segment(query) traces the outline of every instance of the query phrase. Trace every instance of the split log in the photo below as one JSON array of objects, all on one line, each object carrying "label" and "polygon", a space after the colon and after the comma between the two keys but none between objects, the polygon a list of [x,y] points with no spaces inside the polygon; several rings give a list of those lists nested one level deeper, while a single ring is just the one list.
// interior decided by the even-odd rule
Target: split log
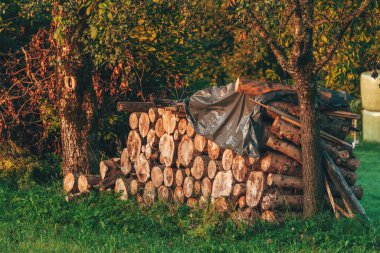
[{"label": "split log", "polygon": [[193,160],[194,146],[193,141],[186,135],[184,135],[178,145],[178,159],[180,164],[186,167],[187,166],[189,166],[191,161]]},{"label": "split log", "polygon": [[189,168],[185,168],[185,174],[186,176],[190,176],[191,174],[191,169]]},{"label": "split log", "polygon": [[[272,101],[274,102],[270,102],[269,105],[286,113],[292,115],[296,117],[299,117],[299,105],[294,104],[286,102],[278,101]],[[268,116],[274,119],[275,118],[278,116],[275,112],[268,110],[266,110],[265,113]]]},{"label": "split log", "polygon": [[101,180],[101,179],[100,175],[91,175],[89,174],[85,175],[83,174],[79,176],[78,181],[78,188],[79,192],[82,192],[89,191],[93,186],[98,185]]},{"label": "split log", "polygon": [[159,118],[158,109],[156,108],[150,108],[148,112],[150,122],[153,123],[155,123],[158,118]]},{"label": "split log", "polygon": [[282,139],[286,139],[292,142],[297,145],[300,145],[301,141],[301,131],[298,127],[287,122],[283,120],[279,117],[276,117],[271,127],[270,128],[271,133],[275,135],[279,138]]},{"label": "split log", "polygon": [[240,79],[238,78],[235,84],[235,92],[241,93],[245,94],[249,96],[254,96],[275,91],[294,91],[294,89],[292,86],[280,84],[281,83],[271,83],[264,81],[256,81]]},{"label": "split log", "polygon": [[118,178],[115,183],[114,191],[121,194],[119,198],[121,200],[128,200],[128,186],[126,180],[122,178]]},{"label": "split log", "polygon": [[184,118],[180,119],[180,120],[178,124],[178,130],[181,135],[185,135],[186,133],[187,124],[188,124],[186,119]]},{"label": "split log", "polygon": [[261,199],[264,190],[265,182],[265,177],[263,172],[259,171],[251,171],[249,175],[246,185],[246,202],[249,207],[256,207],[259,203]]},{"label": "split log", "polygon": [[327,170],[327,171],[335,186],[335,187],[341,195],[347,202],[347,203],[352,210],[357,213],[366,217],[366,214],[364,209],[354,194],[342,175],[340,171],[334,163],[329,154],[325,151],[322,152]]},{"label": "split log", "polygon": [[172,186],[174,181],[174,173],[172,168],[170,167],[165,167],[164,172],[163,170],[163,175],[164,185],[168,187]]},{"label": "split log", "polygon": [[101,181],[99,182],[100,190],[103,191],[113,188],[115,184],[117,179],[122,175],[121,171],[118,171],[118,172],[109,176],[108,176]]},{"label": "split log", "polygon": [[303,182],[302,178],[295,177],[291,176],[287,176],[279,174],[275,174],[269,173],[267,177],[267,185],[270,186],[277,186],[283,188],[291,188],[299,190],[303,190]]},{"label": "split log", "polygon": [[160,157],[160,161],[161,161],[167,166],[171,166],[175,160],[176,158],[176,144],[172,136],[168,134],[164,134],[160,139],[159,145]]},{"label": "split log", "polygon": [[244,181],[248,170],[246,160],[245,158],[239,155],[238,155],[233,158],[232,167],[232,172],[234,177],[237,182],[242,182]]},{"label": "split log", "polygon": [[263,210],[267,210],[271,209],[280,208],[294,210],[302,210],[303,204],[303,195],[288,195],[270,194],[266,194],[263,198],[261,206]]},{"label": "split log", "polygon": [[64,177],[63,187],[66,193],[76,193],[79,191],[78,186],[78,180],[79,174],[69,173]]},{"label": "split log", "polygon": [[150,128],[150,121],[148,113],[145,113],[145,112],[141,114],[139,118],[139,126],[138,126],[141,137],[144,138],[146,137]]},{"label": "split log", "polygon": [[175,114],[174,114],[170,111],[165,111],[163,114],[162,118],[163,120],[163,127],[166,133],[171,134],[173,133],[176,128],[177,124],[177,118]]},{"label": "split log", "polygon": [[198,180],[205,176],[206,176],[207,172],[206,169],[210,160],[210,158],[206,156],[197,156],[194,160],[193,165],[191,169],[191,173],[194,177],[194,178]]},{"label": "split log", "polygon": [[270,173],[278,174],[291,175],[295,175],[300,174],[301,170],[300,168],[300,164],[296,161],[285,155],[277,152],[269,152],[261,159],[260,164],[260,168],[263,172]]},{"label": "split log", "polygon": [[205,137],[198,134],[197,133],[194,139],[194,147],[197,153],[200,154],[205,154],[207,150],[206,148],[207,146],[207,139]]},{"label": "split log", "polygon": [[156,121],[155,126],[155,132],[158,138],[160,138],[165,134],[165,130],[163,126],[163,120],[164,119],[160,118]]},{"label": "split log", "polygon": [[149,161],[146,158],[144,154],[140,154],[135,164],[135,167],[136,175],[139,181],[143,183],[147,181],[148,178],[150,178],[150,171],[151,165]]},{"label": "split log", "polygon": [[176,186],[173,194],[173,199],[175,203],[179,204],[183,204],[184,202],[184,195],[182,187]]},{"label": "split log", "polygon": [[131,179],[130,186],[130,191],[132,195],[135,195],[141,193],[143,190],[143,183],[142,183],[139,181],[135,179],[133,179],[132,181]]},{"label": "split log", "polygon": [[192,123],[188,123],[186,127],[186,132],[187,136],[191,138],[192,137],[194,136],[195,132],[195,131],[193,127],[191,124]]},{"label": "split log", "polygon": [[219,171],[221,172],[218,172],[214,179],[213,185],[212,188],[212,197],[214,198],[218,198],[224,196],[228,197],[230,194],[232,190],[233,177],[232,172],[230,169],[229,171],[225,172]]},{"label": "split log", "polygon": [[219,158],[221,151],[220,153],[220,149],[218,145],[212,141],[210,140],[208,140],[207,146],[207,150],[208,154],[211,159],[216,160]]},{"label": "split log", "polygon": [[140,112],[134,112],[130,114],[129,121],[129,125],[131,130],[134,130],[138,128],[139,122],[139,118],[141,114]]},{"label": "split log", "polygon": [[194,189],[193,191],[194,195],[198,196],[201,195],[202,191],[201,181],[200,180],[196,180],[195,182],[194,180]]},{"label": "split log", "polygon": [[207,167],[207,174],[210,179],[214,179],[215,176],[217,172],[221,170],[222,166],[222,162],[220,161],[214,160],[210,160]]},{"label": "split log", "polygon": [[232,192],[233,196],[238,197],[242,195],[245,195],[246,193],[246,184],[240,183],[234,185],[233,190]]},{"label": "split log", "polygon": [[150,129],[147,135],[147,146],[149,145],[151,147],[158,147],[159,143],[159,138],[156,134],[155,130],[154,129]]},{"label": "split log", "polygon": [[127,141],[127,144],[128,154],[131,161],[134,162],[136,161],[141,152],[142,141],[140,136],[136,130],[131,130],[129,133]]},{"label": "split log", "polygon": [[184,178],[184,175],[185,173],[183,169],[177,169],[175,175],[175,182],[176,186],[181,186],[183,182]]},{"label": "split log", "polygon": [[128,149],[126,148],[124,148],[122,152],[120,162],[121,172],[125,175],[129,174],[130,173],[132,169],[132,165],[129,158]]},{"label": "split log", "polygon": [[168,203],[172,198],[172,194],[173,196],[172,190],[168,187],[164,185],[161,185],[158,189],[158,200],[160,200],[161,202]]},{"label": "split log", "polygon": [[283,141],[279,139],[272,135],[269,135],[269,137],[266,143],[266,145],[274,150],[278,151],[296,160],[297,162],[302,163],[302,156],[300,148],[299,148],[296,146],[289,143]]},{"label": "split log", "polygon": [[234,155],[232,150],[228,149],[224,150],[222,158],[222,167],[224,171],[230,170],[232,166]]},{"label": "split log", "polygon": [[187,206],[191,208],[197,208],[198,206],[198,200],[195,198],[188,198],[187,202],[186,203]]},{"label": "split log", "polygon": [[147,146],[143,145],[141,147],[141,153],[145,153],[146,149],[146,147]]},{"label": "split log", "polygon": [[148,206],[152,206],[155,201],[156,195],[156,189],[153,183],[153,182],[150,181],[146,183],[144,190],[143,197],[144,203]]},{"label": "split log", "polygon": [[211,195],[212,189],[212,183],[210,179],[206,177],[202,179],[201,187],[202,191],[202,195],[205,197],[209,197]]},{"label": "split log", "polygon": [[155,147],[151,147],[150,145],[146,145],[145,151],[145,155],[148,160],[155,160],[159,157],[159,153],[157,148]]},{"label": "split log", "polygon": [[161,186],[163,182],[163,174],[162,169],[158,166],[154,166],[151,171],[151,179],[155,187],[157,187],[157,188]]},{"label": "split log", "polygon": [[194,185],[194,178],[190,176],[188,176],[184,179],[183,186],[183,190],[184,196],[188,198],[192,196],[193,195]]},{"label": "split log", "polygon": [[118,158],[112,158],[110,159],[101,161],[99,165],[99,172],[102,180],[120,171],[119,160]]}]

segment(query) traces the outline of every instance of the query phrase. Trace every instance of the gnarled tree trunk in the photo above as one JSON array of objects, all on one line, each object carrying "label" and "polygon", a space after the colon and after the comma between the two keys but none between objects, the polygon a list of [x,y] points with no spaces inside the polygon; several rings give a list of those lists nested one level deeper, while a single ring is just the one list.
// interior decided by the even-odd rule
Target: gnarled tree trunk
[{"label": "gnarled tree trunk", "polygon": [[[98,161],[97,132],[96,128],[97,118],[97,103],[92,81],[92,62],[88,53],[84,53],[84,45],[74,38],[77,33],[82,34],[86,28],[86,17],[84,11],[79,11],[78,16],[78,26],[67,26],[63,40],[57,40],[58,50],[58,59],[57,74],[59,106],[59,112],[61,127],[62,155],[63,162],[62,169],[64,175],[71,172],[78,172],[86,174],[97,168]],[[52,15],[57,15],[63,17],[66,15],[64,7]],[[58,28],[62,24],[55,24]]]},{"label": "gnarled tree trunk", "polygon": [[301,135],[302,160],[304,188],[303,201],[304,206],[303,211],[306,218],[314,215],[321,210],[321,205],[323,201],[324,190],[323,185],[323,175],[321,163],[319,129],[319,113],[317,101],[317,85],[312,74],[296,74],[294,78],[295,84],[298,94],[300,109]]}]

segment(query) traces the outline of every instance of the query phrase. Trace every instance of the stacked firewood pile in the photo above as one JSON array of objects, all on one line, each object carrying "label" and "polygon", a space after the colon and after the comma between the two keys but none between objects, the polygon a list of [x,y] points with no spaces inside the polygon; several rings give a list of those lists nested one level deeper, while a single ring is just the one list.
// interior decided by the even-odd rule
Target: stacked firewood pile
[{"label": "stacked firewood pile", "polygon": [[[301,211],[303,199],[302,162],[300,144],[301,137],[299,128],[271,109],[273,107],[294,117],[299,117],[298,106],[287,102],[273,102],[265,109],[266,135],[265,148],[260,159],[238,155],[229,149],[223,149],[213,142],[196,133],[188,121],[182,105],[152,109],[152,104],[138,108],[130,114],[129,122],[130,130],[126,146],[119,158],[114,158],[100,162],[99,175],[84,175],[68,174],[64,180],[64,189],[69,193],[68,200],[89,192],[91,188],[103,190],[113,190],[120,193],[120,198],[124,200],[134,197],[141,206],[150,206],[157,201],[185,204],[191,207],[200,207],[211,200],[219,210],[236,209],[242,211],[255,209],[260,211],[263,219],[272,220],[283,210]],[[327,191],[326,199],[332,203],[334,211],[339,210],[343,215],[350,216],[353,210],[351,201],[342,197],[341,188],[347,187],[360,200],[363,194],[362,187],[355,185],[357,178],[356,170],[359,165],[358,159],[353,155],[352,148],[343,141],[337,142],[337,138],[342,140],[353,130],[349,112],[326,112],[321,115],[322,131],[332,138],[321,138],[321,146],[339,173],[343,176],[344,186],[327,177],[326,183]],[[122,111],[125,105],[131,111],[131,103],[119,105]]]}]

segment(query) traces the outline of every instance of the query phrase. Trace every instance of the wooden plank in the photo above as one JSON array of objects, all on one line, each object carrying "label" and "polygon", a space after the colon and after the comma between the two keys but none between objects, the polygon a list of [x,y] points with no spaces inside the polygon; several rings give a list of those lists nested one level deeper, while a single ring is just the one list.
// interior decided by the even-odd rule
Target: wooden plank
[{"label": "wooden plank", "polygon": [[334,163],[332,159],[329,154],[325,151],[324,150],[322,154],[323,156],[327,171],[336,188],[342,197],[342,198],[346,200],[349,207],[355,212],[365,217],[366,217],[366,214],[364,209],[347,183],[341,173],[339,169]]},{"label": "wooden plank", "polygon": [[117,105],[117,110],[120,112],[148,112],[150,108],[152,108],[154,107],[154,103],[152,102],[118,102]]}]

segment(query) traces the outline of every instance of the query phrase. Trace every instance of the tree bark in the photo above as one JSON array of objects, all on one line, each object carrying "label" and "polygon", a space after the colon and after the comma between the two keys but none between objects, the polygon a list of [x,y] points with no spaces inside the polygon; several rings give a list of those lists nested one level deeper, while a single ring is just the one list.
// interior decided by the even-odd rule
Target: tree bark
[{"label": "tree bark", "polygon": [[319,114],[317,100],[317,85],[312,74],[298,74],[293,77],[297,89],[300,108],[301,136],[302,159],[304,188],[303,201],[304,206],[303,211],[305,217],[310,217],[321,211],[321,207],[323,200],[324,191],[323,182],[323,175],[321,166],[319,128]]},{"label": "tree bark", "polygon": [[[56,40],[57,50],[57,78],[59,113],[61,129],[62,155],[62,171],[64,176],[70,172],[88,174],[97,167],[98,161],[97,124],[98,115],[97,106],[97,100],[92,81],[92,75],[93,65],[89,54],[84,52],[84,45],[79,41],[75,39],[76,34],[83,34],[87,26],[87,17],[83,11],[79,11],[77,15],[78,21],[78,25],[74,27],[66,26],[65,35],[61,40]],[[64,8],[59,8],[53,15],[64,19],[66,13]],[[61,29],[61,24],[55,24],[57,29]]]}]

